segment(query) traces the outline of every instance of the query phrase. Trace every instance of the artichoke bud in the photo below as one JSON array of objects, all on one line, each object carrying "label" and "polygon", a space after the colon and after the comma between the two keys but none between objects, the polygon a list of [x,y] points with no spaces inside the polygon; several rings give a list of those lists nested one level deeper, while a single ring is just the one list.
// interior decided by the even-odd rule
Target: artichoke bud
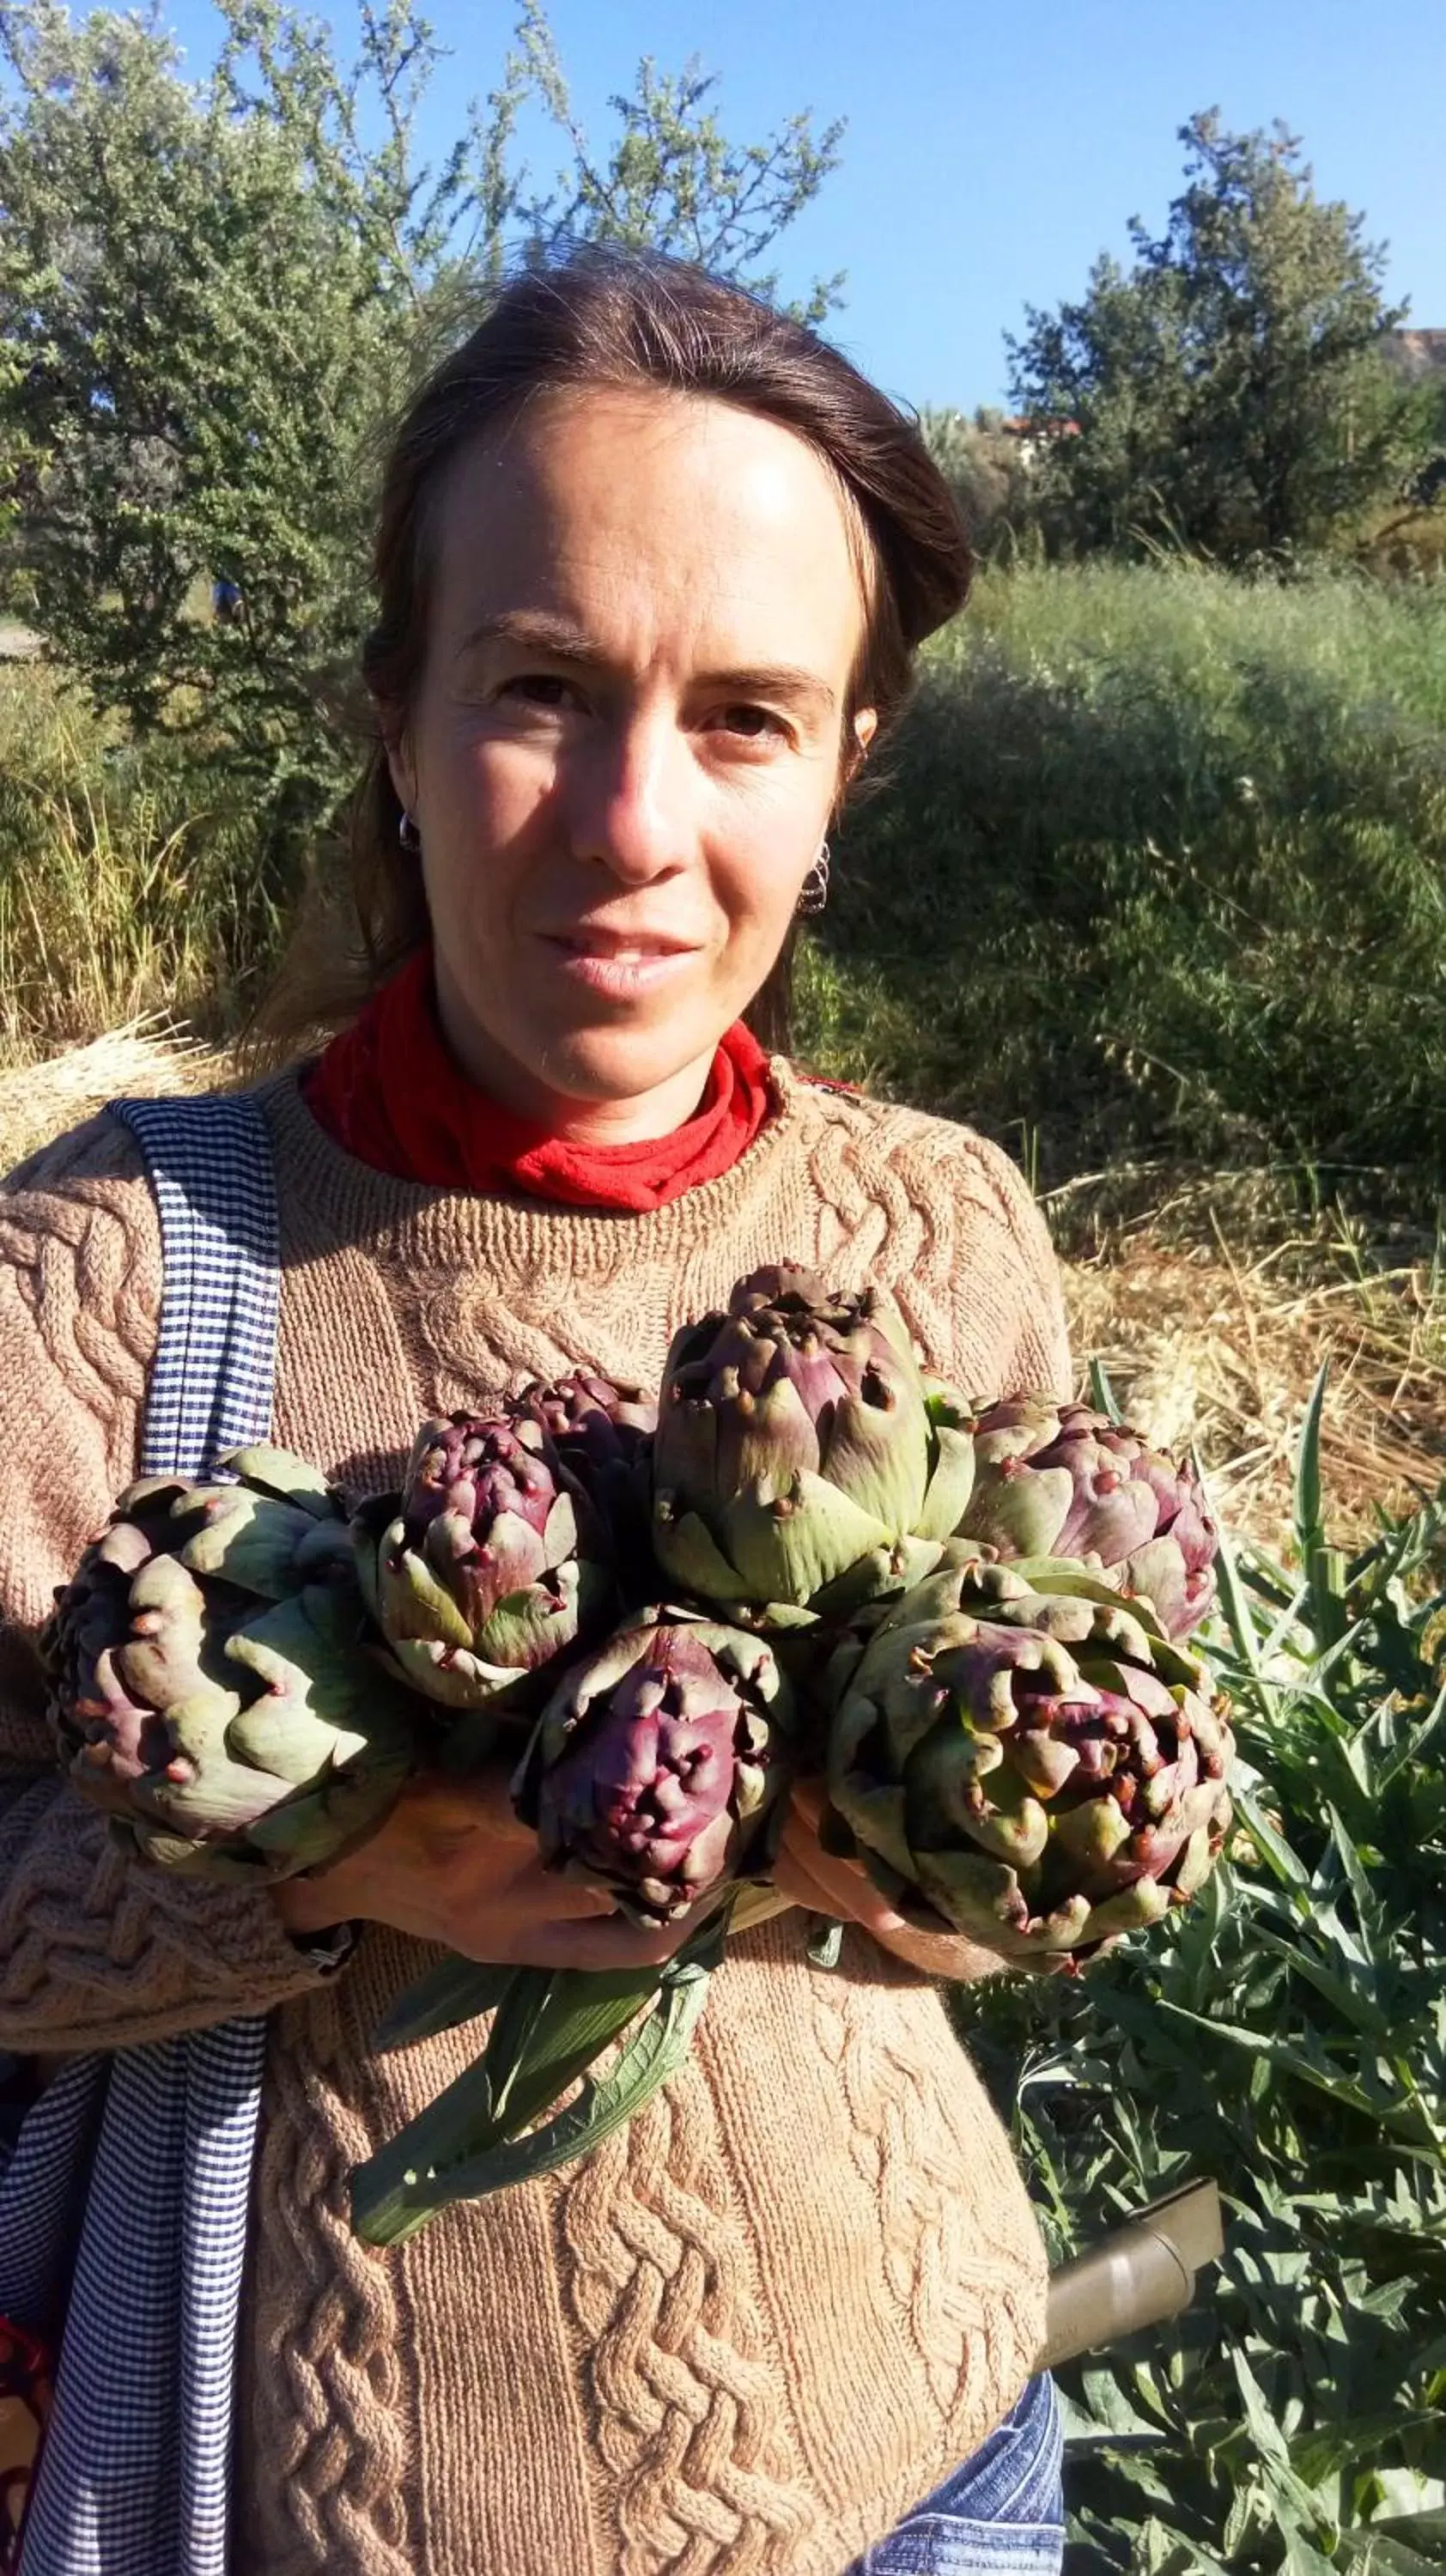
[{"label": "artichoke bud", "polygon": [[726,1606],[734,1617],[766,1629],[844,1616],[929,1570],[967,1499],[974,1464],[966,1407],[942,1388],[927,1389],[898,1310],[876,1292],[844,1293],[800,1266],[758,1270],[735,1288],[727,1310],[682,1328],[669,1351],[655,1449],[654,1550],[667,1575],[685,1589]]},{"label": "artichoke bud", "polygon": [[790,1693],[772,1653],[761,1637],[658,1610],[618,1633],[560,1684],[538,1724],[513,1786],[520,1814],[537,1829],[543,1861],[611,1888],[623,1910],[642,1924],[665,1924],[743,1875],[762,1870],[773,1855],[793,1758],[794,1717]]},{"label": "artichoke bud", "polygon": [[[840,1691],[828,1738],[830,1804],[878,1881],[898,1903],[902,1888],[943,1923],[1023,1965],[1069,1968],[1190,1898],[1215,1866],[1231,1818],[1227,1784],[1234,1744],[1223,1711],[1202,1694],[1203,1669],[1093,1581],[1055,1594],[1047,1567],[982,1565],[963,1548],[885,1614],[853,1660],[835,1659]],[[1059,1580],[1073,1587],[1076,1569],[1063,1565]]]},{"label": "artichoke bud", "polygon": [[377,1666],[351,1564],[339,1496],[313,1471],[279,1451],[238,1452],[232,1483],[217,1485],[176,1477],[143,1479],[124,1494],[109,1528],[85,1553],[42,1636],[53,1727],[78,1788],[108,1813],[127,1848],[169,1868],[257,1883],[329,1861],[381,1823],[413,1766],[420,1746],[414,1706]]},{"label": "artichoke bud", "polygon": [[541,1673],[556,1655],[597,1634],[613,1603],[614,1567],[610,1536],[599,1516],[536,1422],[458,1414],[423,1424],[412,1447],[401,1493],[373,1500],[354,1517],[352,1536],[363,1590],[395,1663],[408,1683],[436,1702],[460,1710],[507,1709],[535,1699]]},{"label": "artichoke bud", "polygon": [[1139,1597],[1168,1636],[1183,1637],[1212,1607],[1218,1534],[1196,1471],[1152,1449],[1141,1434],[1087,1407],[1025,1396],[990,1406],[979,1416],[974,1433],[976,1482],[957,1527],[959,1537],[1002,1561],[1049,1558],[1077,1561],[1124,1594]]}]

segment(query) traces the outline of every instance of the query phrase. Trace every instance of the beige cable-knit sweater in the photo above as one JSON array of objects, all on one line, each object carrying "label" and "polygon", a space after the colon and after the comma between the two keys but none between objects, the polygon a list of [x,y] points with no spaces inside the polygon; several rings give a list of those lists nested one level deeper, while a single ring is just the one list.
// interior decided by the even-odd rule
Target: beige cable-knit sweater
[{"label": "beige cable-knit sweater", "polygon": [[[347,2169],[438,2092],[477,2048],[476,2028],[381,2058],[368,2038],[388,2000],[438,1954],[373,1925],[330,1980],[289,1941],[267,1895],[179,1881],[128,1862],[54,1768],[28,1636],[135,1465],[162,1278],[156,1217],[128,1135],[98,1120],[32,1159],[0,1196],[0,2046],[44,2055],[142,2041],[244,2012],[272,2010],[247,2319],[234,2567],[261,2576],[834,2576],[982,2441],[1016,2399],[1041,2342],[1045,2259],[1005,2138],[930,1986],[856,1933],[834,1974],[808,1966],[796,1915],[740,1939],[714,1983],[690,2064],[622,2135],[562,2174],[447,2213],[398,2251],[365,2249],[347,2226]],[[391,1484],[416,1421],[582,1360],[653,1381],[677,1321],[720,1304],[741,1272],[788,1256],[893,1289],[929,1362],[972,1391],[1068,1382],[1059,1287],[1041,1221],[1008,1160],[965,1130],[801,1083],[780,1064],[781,1111],[733,1172],[644,1217],[563,1211],[406,1185],[372,1173],[329,1144],[286,1076],[264,1088],[280,1178],[284,1272],[274,1434],[358,1492]]]}]

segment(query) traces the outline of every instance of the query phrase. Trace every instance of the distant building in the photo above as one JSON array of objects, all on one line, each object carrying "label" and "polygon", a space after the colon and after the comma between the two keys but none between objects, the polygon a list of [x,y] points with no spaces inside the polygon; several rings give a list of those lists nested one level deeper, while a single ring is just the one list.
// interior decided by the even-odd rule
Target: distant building
[{"label": "distant building", "polygon": [[1080,424],[1073,419],[1039,418],[1017,416],[1003,418],[998,425],[1000,433],[1015,442],[1020,461],[1027,468],[1032,466],[1047,446],[1082,434]]}]

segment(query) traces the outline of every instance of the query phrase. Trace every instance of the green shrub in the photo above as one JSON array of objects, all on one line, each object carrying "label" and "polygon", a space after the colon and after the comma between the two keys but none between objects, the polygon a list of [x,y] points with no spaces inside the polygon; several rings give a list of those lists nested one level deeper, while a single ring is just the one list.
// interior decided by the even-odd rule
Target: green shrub
[{"label": "green shrub", "polygon": [[1181,567],[1090,565],[986,573],[970,611],[931,648],[919,700],[892,757],[893,787],[860,807],[845,839],[836,900],[804,967],[802,1047],[827,1069],[994,1128],[1037,1129],[1046,1178],[1119,1150],[1154,1149],[1404,1170],[1408,1190],[1428,1198],[1446,1167],[1446,584],[1387,589],[1343,575],[1282,586]]}]

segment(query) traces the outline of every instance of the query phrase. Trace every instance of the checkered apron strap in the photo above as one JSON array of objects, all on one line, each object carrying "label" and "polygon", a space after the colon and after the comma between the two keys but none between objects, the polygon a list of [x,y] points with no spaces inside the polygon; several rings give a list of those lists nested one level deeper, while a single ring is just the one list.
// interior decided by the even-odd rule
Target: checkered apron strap
[{"label": "checkered apron strap", "polygon": [[[24,2533],[20,2576],[224,2576],[239,2308],[265,2044],[265,2019],[249,2017],[176,2039],[79,2061],[30,2113],[0,2189],[0,2241],[24,2215],[6,2204],[13,2176],[45,2208],[51,2239],[58,2235],[54,2157],[73,2173],[89,2138],[95,2146],[69,2297],[52,2414]],[[138,1139],[158,1204],[165,1260],[161,1328],[147,1404],[143,1470],[201,1473],[224,1451],[268,1432],[280,1281],[276,1195],[268,1129],[252,1098],[112,1102],[110,1110]],[[35,2307],[47,2305],[44,2283],[30,2281]],[[0,2312],[25,2317],[5,2302],[0,2256]]]}]

